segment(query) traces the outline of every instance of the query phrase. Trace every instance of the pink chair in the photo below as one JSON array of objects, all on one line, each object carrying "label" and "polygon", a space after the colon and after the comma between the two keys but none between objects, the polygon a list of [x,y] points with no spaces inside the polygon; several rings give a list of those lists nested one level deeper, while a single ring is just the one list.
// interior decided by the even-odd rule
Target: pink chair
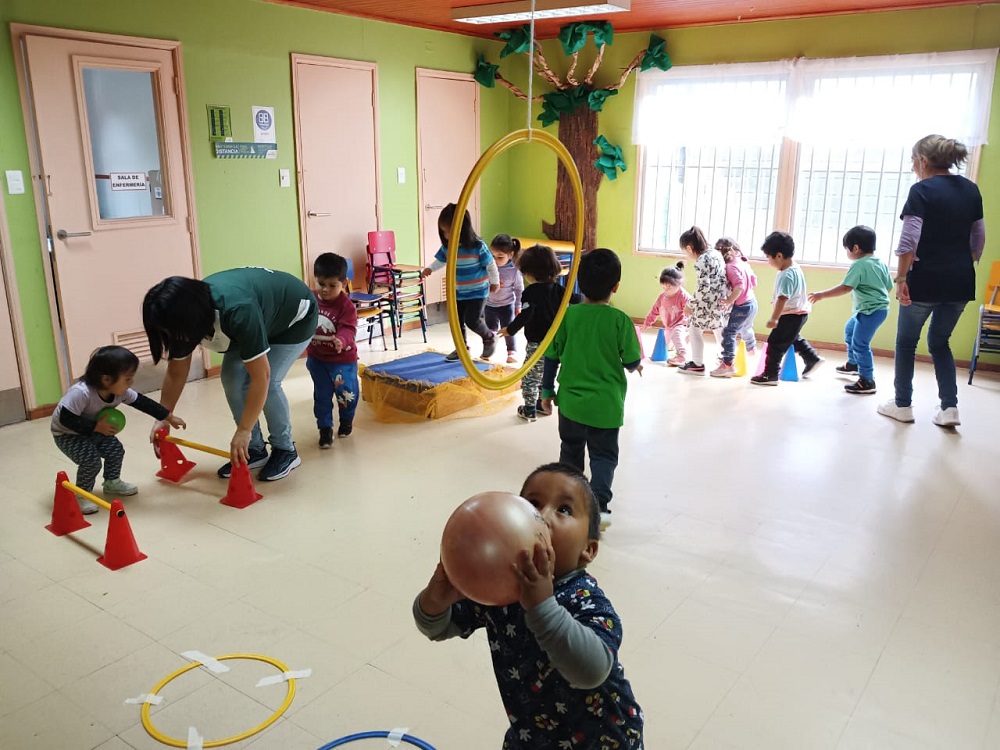
[{"label": "pink chair", "polygon": [[426,298],[421,266],[396,263],[394,231],[377,231],[368,233],[367,255],[368,261],[368,290],[370,294],[378,293],[383,294],[388,302],[394,340],[401,335],[405,324],[411,321],[418,321],[423,335],[423,341],[427,342]]}]

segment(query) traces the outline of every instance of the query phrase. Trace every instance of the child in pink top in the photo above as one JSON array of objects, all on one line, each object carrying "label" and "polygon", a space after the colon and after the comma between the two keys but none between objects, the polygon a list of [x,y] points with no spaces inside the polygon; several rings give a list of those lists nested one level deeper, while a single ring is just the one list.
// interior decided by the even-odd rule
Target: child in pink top
[{"label": "child in pink top", "polygon": [[724,257],[726,274],[731,291],[723,302],[724,306],[731,307],[727,323],[722,333],[722,356],[718,367],[709,374],[714,377],[732,377],[735,373],[734,363],[736,351],[736,339],[739,335],[744,341],[747,353],[755,352],[756,342],[753,326],[754,319],[758,308],[754,290],[757,284],[757,277],[735,240],[725,237],[717,241],[716,248]]},{"label": "child in pink top", "polygon": [[661,272],[660,281],[663,290],[654,303],[642,326],[642,330],[647,330],[659,317],[662,321],[668,343],[674,347],[675,355],[666,361],[669,366],[680,366],[687,361],[688,351],[687,347],[688,337],[689,318],[685,310],[692,296],[683,287],[683,262],[678,262],[674,268],[666,268]]}]

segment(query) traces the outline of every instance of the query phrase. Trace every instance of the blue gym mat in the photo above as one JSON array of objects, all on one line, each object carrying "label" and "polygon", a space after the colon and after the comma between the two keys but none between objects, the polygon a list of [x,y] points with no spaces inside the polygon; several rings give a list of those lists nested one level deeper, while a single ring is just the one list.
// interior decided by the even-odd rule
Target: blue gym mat
[{"label": "blue gym mat", "polygon": [[[445,360],[445,355],[434,352],[426,352],[375,365],[366,365],[366,371],[376,374],[399,379],[416,384],[426,385],[432,387],[447,382],[467,378],[468,374],[460,361],[450,362]],[[492,368],[488,362],[474,362],[479,371],[486,372]]]}]

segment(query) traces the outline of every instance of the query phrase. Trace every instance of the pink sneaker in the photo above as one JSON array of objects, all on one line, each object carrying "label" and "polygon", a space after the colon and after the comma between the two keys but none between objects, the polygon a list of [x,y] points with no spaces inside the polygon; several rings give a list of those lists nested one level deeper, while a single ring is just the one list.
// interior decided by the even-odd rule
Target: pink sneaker
[{"label": "pink sneaker", "polygon": [[666,364],[671,367],[678,367],[682,365],[686,362],[685,358],[680,356],[676,356],[667,360]]},{"label": "pink sneaker", "polygon": [[509,364],[516,363],[517,360],[513,352],[509,352],[506,361]]},{"label": "pink sneaker", "polygon": [[720,362],[717,368],[710,372],[710,377],[723,378],[732,378],[735,374],[735,369],[733,365],[724,362]]}]

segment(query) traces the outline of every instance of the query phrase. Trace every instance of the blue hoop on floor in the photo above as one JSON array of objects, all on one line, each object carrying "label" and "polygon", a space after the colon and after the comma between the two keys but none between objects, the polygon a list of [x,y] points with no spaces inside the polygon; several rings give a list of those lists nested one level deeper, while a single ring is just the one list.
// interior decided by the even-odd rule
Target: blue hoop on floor
[{"label": "blue hoop on floor", "polygon": [[[334,740],[318,749],[319,750],[329,750],[357,740],[373,738],[387,738],[391,732],[384,730],[375,730],[348,735]],[[423,750],[437,750],[432,746],[423,740],[404,733],[401,738],[402,741],[422,749]]]}]

